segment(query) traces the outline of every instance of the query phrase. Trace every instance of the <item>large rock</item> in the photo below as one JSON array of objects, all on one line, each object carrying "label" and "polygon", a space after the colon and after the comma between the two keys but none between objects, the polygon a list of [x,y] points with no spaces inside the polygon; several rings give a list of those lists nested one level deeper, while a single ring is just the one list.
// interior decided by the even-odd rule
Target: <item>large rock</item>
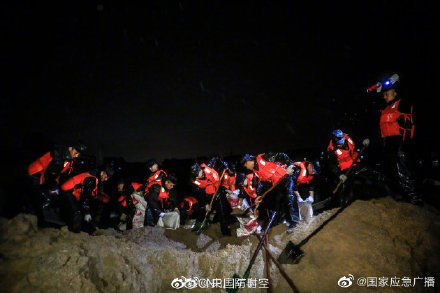
[{"label": "large rock", "polygon": [[[257,244],[255,237],[246,238],[226,237],[219,238],[219,226],[212,225],[205,235],[197,236],[185,229],[171,230],[149,227],[120,234],[113,230],[101,230],[94,237],[84,233],[74,234],[65,229],[37,229],[35,216],[20,215],[13,219],[0,221],[1,240],[0,249],[0,289],[9,292],[166,292],[177,291],[170,286],[174,278],[188,277],[209,278],[229,278],[236,272],[242,275]],[[338,279],[349,274],[359,277],[376,276],[401,277],[438,276],[439,260],[439,242],[440,222],[438,214],[404,203],[398,203],[389,198],[369,201],[356,201],[326,225],[302,247],[306,254],[298,265],[283,265],[301,292],[333,292],[341,288],[337,286]],[[293,234],[285,234],[286,228],[283,224],[273,228],[270,233],[270,248],[277,256],[289,240],[299,243],[333,214],[334,210],[316,216],[308,223],[300,223]],[[275,292],[290,291],[273,264],[271,271]],[[260,253],[251,274],[252,278],[265,278],[264,259]],[[263,292],[263,289],[249,289],[242,292]],[[363,290],[355,284],[347,290]],[[190,292],[208,292],[197,288]]]}]

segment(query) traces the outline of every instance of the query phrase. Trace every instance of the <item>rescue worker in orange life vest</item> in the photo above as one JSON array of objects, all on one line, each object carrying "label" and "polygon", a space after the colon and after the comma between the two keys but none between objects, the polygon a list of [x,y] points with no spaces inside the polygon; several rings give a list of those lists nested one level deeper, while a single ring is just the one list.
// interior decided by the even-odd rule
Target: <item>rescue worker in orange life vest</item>
[{"label": "rescue worker in orange life vest", "polygon": [[[210,161],[209,165],[196,163],[191,166],[191,172],[192,182],[195,188],[194,192],[198,194],[197,200],[199,201],[201,206],[205,208],[205,213],[210,209],[209,205],[213,196],[218,189],[217,195],[213,202],[211,209],[216,212],[212,222],[220,222],[221,231],[223,235],[231,235],[229,224],[233,221],[230,214],[232,210],[231,207],[226,198],[226,187],[222,185],[218,171],[222,171],[227,165],[223,161],[219,164],[219,159],[217,158]],[[213,169],[213,165],[217,165],[221,169]],[[196,219],[197,223],[204,219],[204,215],[200,219]]]},{"label": "rescue worker in orange life vest", "polygon": [[59,185],[59,179],[61,175],[69,175],[71,172],[74,159],[78,158],[82,152],[86,151],[86,147],[83,143],[78,143],[70,147],[58,146],[53,149],[53,150],[45,154],[30,164],[28,168],[28,173],[33,180],[35,185],[41,185],[51,190],[56,189]]},{"label": "rescue worker in orange life vest", "polygon": [[[290,212],[292,218],[299,217],[299,212],[298,203],[306,201],[305,202],[314,203],[314,186],[313,181],[316,171],[312,162],[306,161],[294,162],[295,169],[291,176],[292,180],[287,183],[291,185],[288,188],[291,194],[293,193],[296,199],[296,202],[294,202],[292,197],[289,198]],[[293,232],[294,227],[290,227],[287,231],[289,233]],[[309,208],[310,212],[310,217],[313,216],[313,210]]]},{"label": "rescue worker in orange life vest", "polygon": [[72,177],[61,185],[62,193],[65,204],[68,208],[66,219],[70,230],[76,233],[80,232],[84,221],[89,224],[92,220],[91,200],[97,195],[98,185],[108,180],[115,173],[112,167],[101,168],[101,171],[95,171],[85,172]]},{"label": "rescue worker in orange life vest", "polygon": [[160,218],[164,216],[168,212],[172,209],[177,207],[175,190],[175,186],[177,183],[177,178],[171,174],[166,177],[162,178],[161,184],[156,184],[151,187],[145,197],[148,204],[148,207],[146,211],[144,223],[145,226],[155,226]]},{"label": "rescue worker in orange life vest", "polygon": [[[330,180],[335,183],[331,187],[332,191],[341,181],[342,183],[338,189],[336,195],[332,201],[335,206],[346,206],[352,201],[357,194],[354,193],[354,183],[358,181],[365,181],[368,172],[368,168],[361,165],[361,156],[356,148],[356,143],[350,136],[339,129],[337,129],[332,132],[332,137],[327,148],[326,157],[327,169],[330,173]],[[368,147],[371,141],[367,138],[362,141],[363,147]]]},{"label": "rescue worker in orange life vest", "polygon": [[53,213],[52,209],[59,207],[57,202],[60,191],[58,184],[66,178],[60,178],[68,176],[72,172],[73,166],[73,160],[80,156],[80,153],[86,151],[86,146],[79,142],[70,147],[58,146],[51,151],[45,154],[30,164],[28,168],[28,173],[30,176],[32,184],[33,196],[30,201],[32,202],[33,208],[37,213],[39,225],[45,225],[47,221],[51,221],[45,216],[48,212]]},{"label": "rescue worker in orange life vest", "polygon": [[205,213],[204,207],[201,206],[199,201],[194,197],[192,196],[188,196],[190,197],[185,197],[181,203],[179,204],[180,220],[180,225],[183,226],[185,225],[187,219],[196,219],[196,221],[202,221],[205,215],[204,211]]},{"label": "rescue worker in orange life vest", "polygon": [[[327,148],[326,159],[328,168],[333,175],[343,182],[344,182],[348,179],[347,174],[351,167],[355,167],[360,161],[360,155],[356,149],[356,145],[354,141],[350,136],[339,129],[337,129],[332,132],[332,137]],[[368,147],[371,141],[367,138],[362,141],[362,144],[366,147]]]},{"label": "rescue worker in orange life vest", "polygon": [[141,189],[143,184],[127,181],[129,180],[120,179],[117,183],[117,200],[119,212],[120,215],[125,214],[126,230],[132,229],[132,222],[135,211],[135,207],[132,200],[131,194]]},{"label": "rescue worker in orange life vest", "polygon": [[146,178],[144,184],[144,196],[147,194],[150,187],[155,184],[159,184],[160,185],[163,178],[167,176],[166,172],[160,168],[158,161],[154,159],[151,159],[147,161],[146,165],[147,169],[147,173]]},{"label": "rescue worker in orange life vest", "polygon": [[[391,183],[391,187],[402,194],[404,199],[414,204],[421,204],[422,202],[420,197],[416,190],[414,173],[410,164],[412,149],[412,142],[414,134],[414,119],[412,106],[407,103],[399,97],[397,91],[398,81],[394,83],[385,81],[382,84],[381,91],[386,104],[385,108],[381,112],[380,123],[380,130],[383,141],[384,156],[385,160],[384,165],[388,181]],[[397,195],[395,195],[396,199],[402,199]]]},{"label": "rescue worker in orange life vest", "polygon": [[239,191],[239,197],[242,202],[239,208],[246,211],[248,209],[253,212],[252,208],[258,195],[261,195],[262,186],[257,176],[253,173],[248,173],[246,174],[241,172],[237,174],[236,186]]},{"label": "rescue worker in orange life vest", "polygon": [[[284,182],[279,183],[263,200],[259,194],[256,198],[254,203],[259,204],[259,219],[262,221],[267,221],[271,215],[271,212],[276,211],[285,215],[285,220],[288,222],[290,227],[295,227],[299,217],[292,217],[289,211],[290,207],[290,200],[289,198],[291,193],[288,189],[289,184],[288,183],[291,179],[291,174],[293,173],[294,169],[293,161],[284,153],[269,153],[265,154],[260,154],[256,157],[247,154],[243,156],[240,162],[241,166],[243,166],[246,174],[252,173],[260,179],[258,180],[262,183],[261,194],[262,194],[283,178]],[[282,220],[281,216],[278,221]]]}]

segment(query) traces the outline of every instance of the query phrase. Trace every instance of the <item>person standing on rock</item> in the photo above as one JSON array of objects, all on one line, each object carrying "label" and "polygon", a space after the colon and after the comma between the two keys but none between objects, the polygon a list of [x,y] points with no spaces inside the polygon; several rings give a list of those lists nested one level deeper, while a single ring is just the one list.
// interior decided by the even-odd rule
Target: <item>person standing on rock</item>
[{"label": "person standing on rock", "polygon": [[256,157],[247,154],[242,157],[240,164],[245,170],[247,174],[253,173],[258,178],[262,185],[261,194],[262,194],[274,185],[278,183],[279,180],[284,179],[286,182],[282,182],[267,195],[264,199],[259,195],[256,197],[255,202],[259,207],[259,219],[264,222],[268,220],[271,212],[276,211],[282,212],[286,215],[286,219],[290,227],[294,228],[298,220],[298,217],[293,217],[288,210],[296,208],[291,204],[292,200],[296,202],[296,197],[290,196],[287,188],[291,179],[290,175],[293,173],[294,169],[293,161],[284,153],[269,153],[267,154],[260,154]]},{"label": "person standing on rock", "polygon": [[66,218],[69,228],[72,232],[79,233],[84,223],[91,223],[93,211],[91,209],[91,202],[97,194],[98,189],[98,185],[108,180],[115,173],[112,167],[101,168],[101,171],[95,171],[85,172],[70,178],[65,183],[61,185],[62,193],[64,201]]},{"label": "person standing on rock", "polygon": [[31,200],[34,204],[34,208],[37,212],[38,220],[40,225],[45,225],[45,217],[52,207],[57,206],[56,202],[59,197],[60,192],[59,187],[61,176],[67,176],[72,172],[74,159],[78,158],[82,152],[86,151],[86,146],[79,142],[69,147],[62,146],[58,146],[53,150],[45,154],[33,162],[28,167],[28,173],[31,179],[33,190],[35,195]]},{"label": "person standing on rock", "polygon": [[381,136],[383,141],[384,162],[385,172],[392,188],[402,193],[404,199],[414,204],[422,204],[420,195],[417,193],[416,188],[414,172],[410,163],[413,146],[413,141],[415,126],[414,120],[413,107],[399,97],[397,92],[399,80],[398,74],[395,74],[381,83],[379,88],[377,88],[377,92],[382,92],[386,105],[381,114],[379,123]]},{"label": "person standing on rock", "polygon": [[170,174],[169,176],[163,177],[160,184],[155,184],[151,186],[148,192],[145,197],[146,202],[148,203],[144,222],[144,226],[156,226],[158,222],[159,218],[164,217],[166,213],[177,207],[175,191],[175,186],[177,182],[177,178]]}]

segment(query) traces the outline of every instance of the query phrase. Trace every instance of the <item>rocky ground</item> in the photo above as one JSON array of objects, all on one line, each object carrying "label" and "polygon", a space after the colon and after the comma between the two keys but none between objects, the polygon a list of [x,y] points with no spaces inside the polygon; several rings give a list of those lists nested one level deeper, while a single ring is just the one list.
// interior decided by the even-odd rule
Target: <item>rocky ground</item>
[{"label": "rocky ground", "polygon": [[[84,233],[76,234],[70,232],[64,227],[60,229],[38,229],[35,216],[21,214],[11,220],[1,219],[0,270],[0,291],[13,292],[176,292],[170,285],[173,279],[182,277],[215,278],[229,278],[236,272],[242,275],[257,244],[256,237],[237,238],[233,237],[220,237],[219,227],[213,224],[205,235],[198,236],[182,228],[174,231],[151,227],[122,233],[111,230],[99,230],[94,237]],[[337,215],[312,237],[307,236],[338,211],[334,210],[321,213],[308,222],[301,222],[293,234],[287,234],[285,225],[279,225],[271,229],[269,237],[270,248],[273,254],[278,256],[289,240],[301,244],[305,255],[298,264],[287,264],[283,266],[300,292],[366,291],[372,288],[359,287],[355,281],[360,277],[420,277],[433,276],[439,281],[440,255],[440,214],[434,209],[429,207],[421,208],[405,203],[396,202],[389,197],[367,201],[357,201]],[[271,273],[274,292],[291,292],[288,286],[273,264]],[[265,278],[264,260],[261,252],[251,272],[251,278]],[[388,287],[387,291],[418,292],[427,291],[420,280],[416,288]],[[355,283],[349,288],[341,288],[336,284],[340,278],[352,273]],[[190,292],[206,292],[214,290],[197,288],[178,290]],[[266,289],[248,289],[240,292],[262,292]]]}]

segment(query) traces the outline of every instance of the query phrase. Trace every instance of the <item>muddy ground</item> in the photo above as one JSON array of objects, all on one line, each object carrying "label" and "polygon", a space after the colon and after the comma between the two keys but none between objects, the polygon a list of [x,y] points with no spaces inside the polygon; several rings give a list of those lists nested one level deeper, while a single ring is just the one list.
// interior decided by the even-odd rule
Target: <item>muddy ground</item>
[{"label": "muddy ground", "polygon": [[[256,237],[221,237],[219,225],[213,225],[203,234],[198,236],[186,229],[170,230],[149,227],[122,233],[111,230],[99,230],[94,237],[84,233],[76,234],[69,232],[66,227],[59,229],[38,229],[35,216],[22,214],[10,220],[1,219],[0,270],[0,291],[11,292],[200,292],[222,291],[218,289],[172,289],[171,282],[176,278],[186,277],[211,278],[230,278],[235,273],[243,274],[257,243]],[[298,264],[283,264],[284,268],[300,292],[372,291],[372,288],[360,287],[355,283],[349,288],[342,288],[337,285],[339,278],[352,274],[355,282],[360,277],[439,277],[440,257],[440,214],[435,209],[428,207],[422,208],[405,203],[397,202],[389,197],[367,201],[357,201],[335,216],[337,209],[324,212],[314,217],[308,222],[301,222],[293,234],[287,234],[285,225],[281,224],[271,229],[269,235],[269,248],[274,255],[278,256],[289,240],[301,245],[305,254]],[[273,264],[271,270],[273,292],[291,292],[286,282]],[[263,255],[260,253],[251,272],[250,278],[266,278]],[[387,287],[385,291],[418,292],[427,292],[420,280],[416,287]],[[253,289],[247,288],[239,292],[265,292],[267,289]],[[312,237],[308,236],[330,218],[329,222]]]}]

